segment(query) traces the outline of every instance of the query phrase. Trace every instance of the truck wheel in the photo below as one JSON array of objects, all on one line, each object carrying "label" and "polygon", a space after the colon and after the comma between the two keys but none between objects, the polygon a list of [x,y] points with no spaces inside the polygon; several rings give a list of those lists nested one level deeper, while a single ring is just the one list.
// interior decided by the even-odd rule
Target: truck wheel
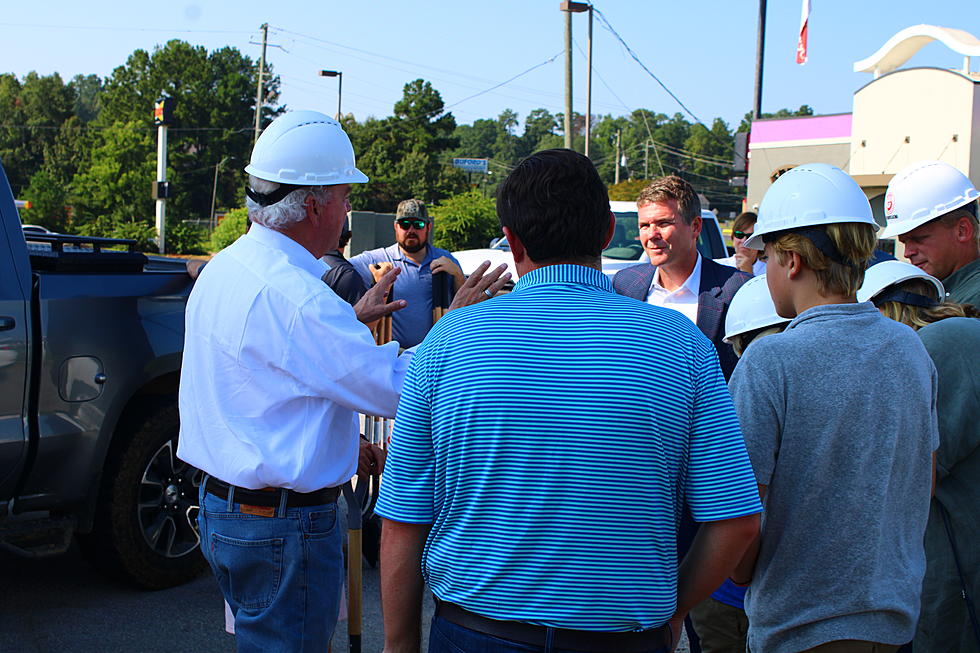
[{"label": "truck wheel", "polygon": [[121,425],[117,437],[123,437],[110,453],[105,466],[93,532],[78,538],[82,549],[97,567],[113,575],[120,576],[148,589],[161,589],[181,584],[197,576],[208,565],[199,551],[200,538],[197,527],[198,495],[202,473],[176,457],[179,417],[175,400],[149,408],[136,418]]}]

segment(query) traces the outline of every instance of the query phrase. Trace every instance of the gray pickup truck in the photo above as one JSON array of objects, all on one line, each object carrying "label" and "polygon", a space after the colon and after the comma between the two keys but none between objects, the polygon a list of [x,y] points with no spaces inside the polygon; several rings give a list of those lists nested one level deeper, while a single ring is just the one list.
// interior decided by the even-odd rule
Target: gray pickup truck
[{"label": "gray pickup truck", "polygon": [[184,583],[204,568],[196,525],[200,473],[175,457],[179,426],[176,398],[183,343],[185,305],[192,283],[181,260],[147,257],[135,250],[131,242],[53,234],[34,229],[23,230],[5,174],[0,167],[0,547],[30,557],[65,552],[74,536],[85,554],[100,568],[151,589]]}]

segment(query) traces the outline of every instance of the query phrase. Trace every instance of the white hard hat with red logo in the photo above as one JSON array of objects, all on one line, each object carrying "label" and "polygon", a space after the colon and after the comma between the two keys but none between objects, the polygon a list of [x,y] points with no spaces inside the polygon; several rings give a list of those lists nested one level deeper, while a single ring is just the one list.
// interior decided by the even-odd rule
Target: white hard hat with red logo
[{"label": "white hard hat with red logo", "polygon": [[887,223],[881,237],[890,237],[904,234],[930,221],[976,200],[980,195],[969,178],[953,166],[944,162],[927,160],[914,163],[902,169],[893,178],[886,189],[884,209]]}]

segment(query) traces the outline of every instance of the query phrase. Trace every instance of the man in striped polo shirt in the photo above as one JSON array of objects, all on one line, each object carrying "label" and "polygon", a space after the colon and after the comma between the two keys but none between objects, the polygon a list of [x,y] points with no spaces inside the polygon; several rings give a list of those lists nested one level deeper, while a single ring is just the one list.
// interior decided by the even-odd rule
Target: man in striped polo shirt
[{"label": "man in striped polo shirt", "polygon": [[[757,488],[715,349],[692,322],[679,313],[617,295],[600,267],[600,251],[609,241],[615,225],[605,188],[589,159],[569,150],[548,150],[525,158],[500,186],[497,210],[521,279],[511,294],[450,314],[438,322],[416,352],[404,386],[377,512],[385,518],[382,542],[382,589],[387,653],[419,650],[423,583],[427,583],[438,601],[428,651],[587,651],[648,652],[669,650],[685,614],[727,578],[759,528]],[[678,570],[675,535],[683,502],[704,525]]]}]

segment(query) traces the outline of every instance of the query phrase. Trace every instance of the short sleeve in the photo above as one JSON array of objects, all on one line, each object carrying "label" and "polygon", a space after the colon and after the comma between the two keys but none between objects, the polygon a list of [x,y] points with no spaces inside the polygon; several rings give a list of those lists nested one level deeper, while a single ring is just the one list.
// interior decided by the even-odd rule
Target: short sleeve
[{"label": "short sleeve", "polygon": [[431,408],[424,369],[426,358],[424,354],[415,356],[410,364],[396,418],[391,442],[388,452],[380,494],[375,512],[386,519],[407,523],[432,524],[435,518],[435,460],[431,424]]},{"label": "short sleeve", "polygon": [[360,277],[366,287],[369,288],[374,285],[374,281],[370,271],[369,266],[376,261],[369,250],[348,259]]},{"label": "short sleeve", "polygon": [[762,364],[764,340],[748,348],[736,367],[730,382],[731,393],[753,469],[759,485],[769,486],[774,472],[781,440],[781,423],[776,394],[772,379],[772,371]]},{"label": "short sleeve", "polygon": [[719,365],[716,352],[706,342],[698,357],[694,377],[695,388],[690,431],[690,453],[687,473],[686,502],[696,522],[730,519],[760,512],[762,508],[752,470],[733,404]]}]

